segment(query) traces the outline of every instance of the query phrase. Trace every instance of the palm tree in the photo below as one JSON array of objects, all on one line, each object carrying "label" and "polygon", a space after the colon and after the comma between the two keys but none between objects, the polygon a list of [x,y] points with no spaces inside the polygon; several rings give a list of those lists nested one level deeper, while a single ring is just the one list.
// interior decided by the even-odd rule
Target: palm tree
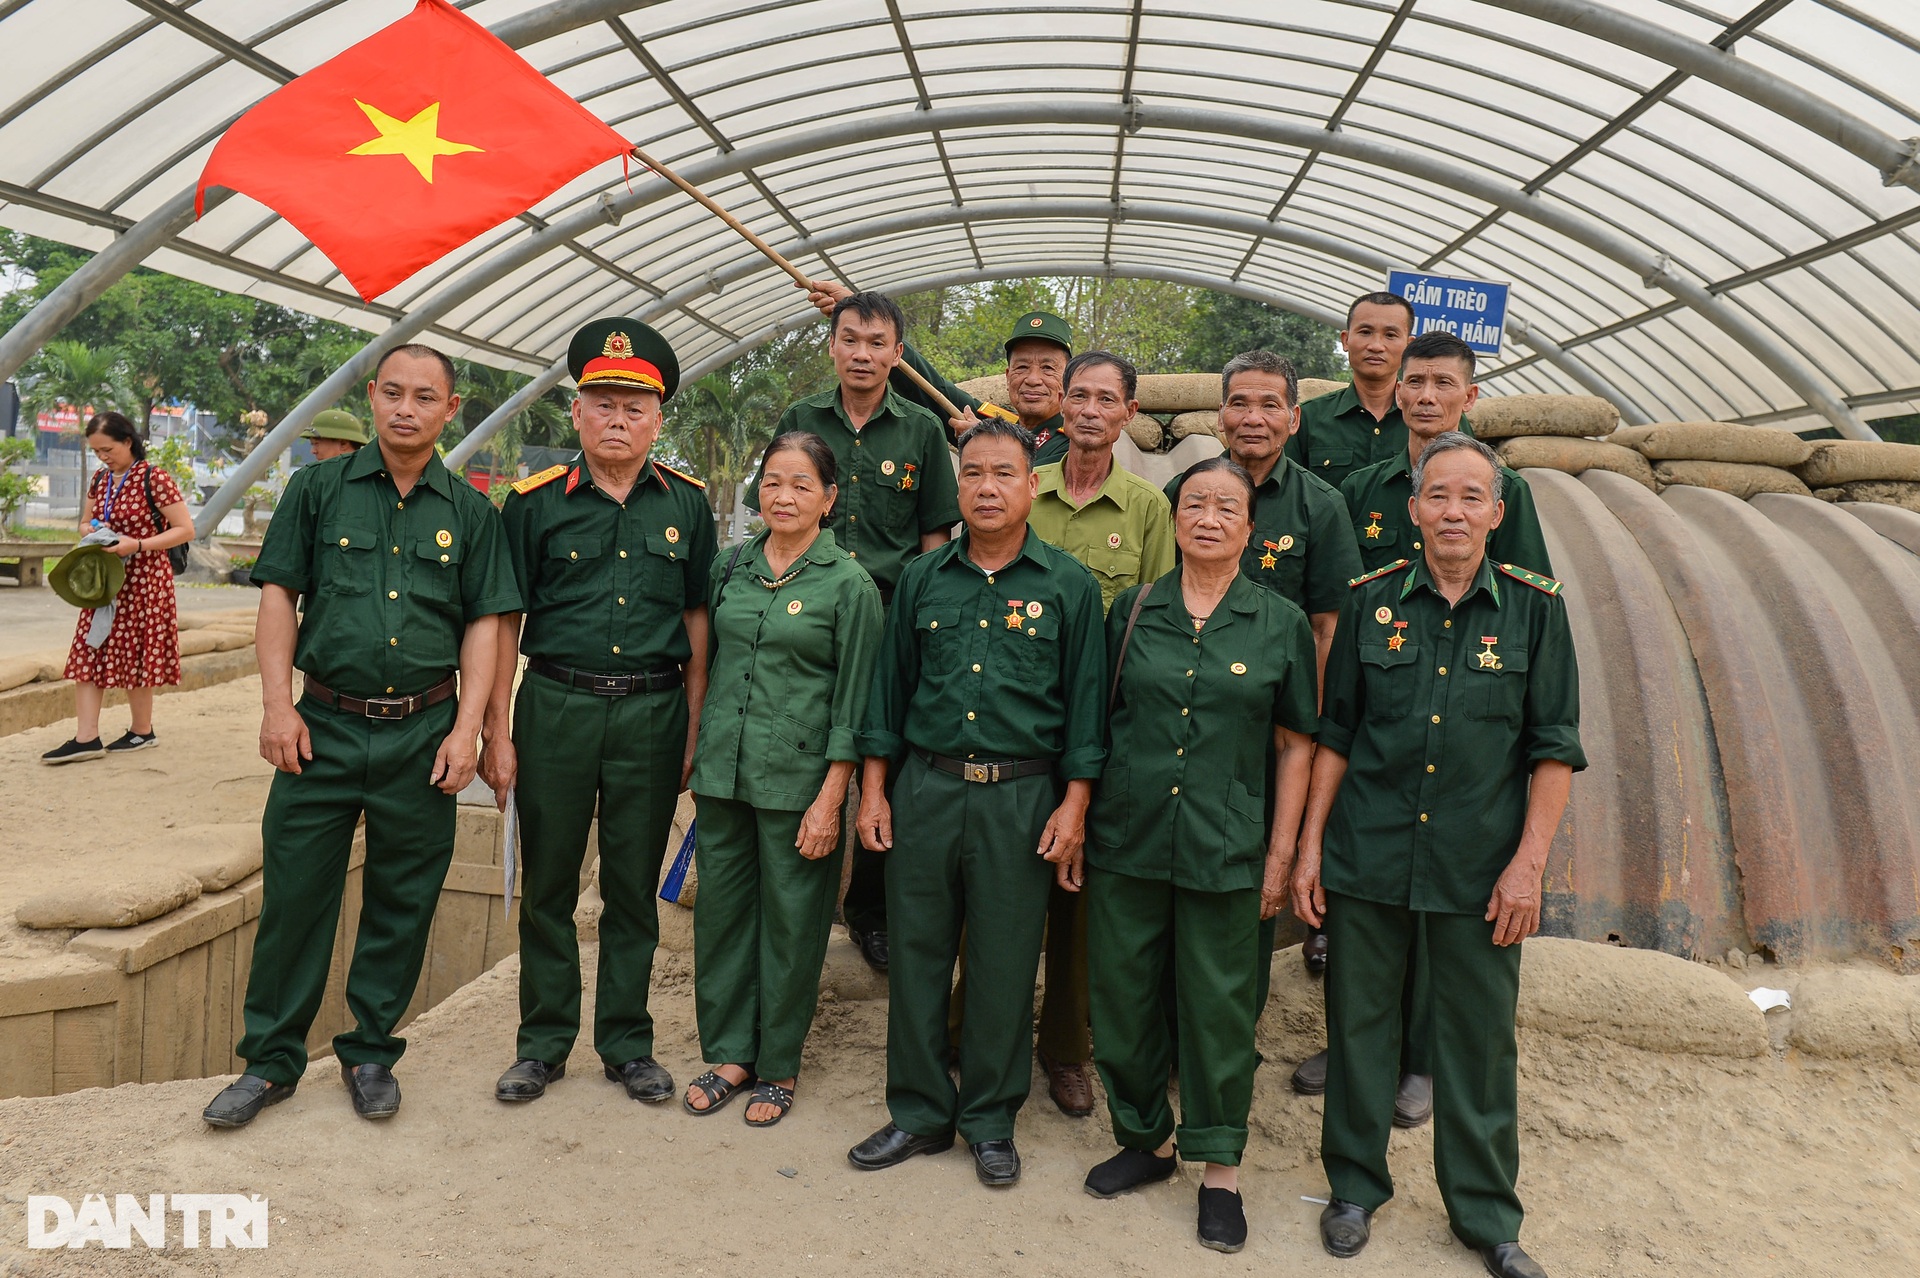
[{"label": "palm tree", "polygon": [[708,374],[685,388],[668,408],[661,444],[669,451],[700,471],[707,484],[708,500],[717,517],[731,517],[739,484],[749,477],[760,452],[770,438],[787,399],[784,381],[770,368],[743,368],[738,364]]},{"label": "palm tree", "polygon": [[[63,405],[72,409],[77,417],[73,433],[83,437],[88,412],[133,405],[138,397],[130,390],[124,358],[113,348],[95,349],[78,340],[57,340],[46,343],[29,364],[22,380],[23,408],[30,414],[56,414]],[[88,457],[83,438],[79,452],[79,519],[85,521]],[[144,433],[146,422],[138,421],[135,428]]]}]

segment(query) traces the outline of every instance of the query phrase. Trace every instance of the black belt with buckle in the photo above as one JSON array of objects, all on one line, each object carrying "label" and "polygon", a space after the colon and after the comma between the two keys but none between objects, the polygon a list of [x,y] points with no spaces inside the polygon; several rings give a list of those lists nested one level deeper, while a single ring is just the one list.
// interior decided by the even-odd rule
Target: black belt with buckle
[{"label": "black belt with buckle", "polygon": [[682,687],[685,676],[678,666],[653,671],[623,674],[608,674],[575,670],[544,659],[528,658],[528,671],[568,686],[582,689],[601,696],[615,697],[629,695],[636,692],[652,692]]},{"label": "black belt with buckle", "polygon": [[1055,761],[1047,759],[1010,760],[983,762],[970,759],[960,759],[936,754],[916,748],[915,753],[932,767],[976,783],[995,783],[1031,776],[1049,774],[1054,770]]},{"label": "black belt with buckle", "polygon": [[323,704],[349,714],[360,715],[370,719],[389,720],[403,719],[454,697],[457,685],[457,676],[450,676],[423,693],[406,696],[391,696],[362,699],[335,693],[309,676],[305,680],[303,692]]}]

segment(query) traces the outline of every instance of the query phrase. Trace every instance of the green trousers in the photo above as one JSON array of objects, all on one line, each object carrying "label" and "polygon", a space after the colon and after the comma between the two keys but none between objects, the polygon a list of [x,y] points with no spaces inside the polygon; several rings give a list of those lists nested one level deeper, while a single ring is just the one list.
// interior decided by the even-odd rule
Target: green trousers
[{"label": "green trousers", "polygon": [[[1058,787],[1048,775],[980,785],[937,770],[910,753],[892,795],[895,845],[888,855],[887,894],[891,946],[887,1102],[894,1125],[910,1133],[932,1136],[956,1130],[966,1143],[1012,1138],[1016,1116],[1030,1089],[1032,1070],[1032,998],[1046,916],[1047,891],[1056,867],[1036,854],[1039,838],[1058,801]],[[963,925],[969,978],[959,1050],[959,1088],[948,1076],[947,1013]]]},{"label": "green trousers", "polygon": [[[1154,1152],[1173,1134],[1182,1159],[1237,1166],[1245,1149],[1256,1059],[1254,991],[1260,906],[1259,889],[1217,893],[1189,891],[1164,882],[1088,868],[1085,888],[1095,1062],[1106,1090],[1115,1139],[1122,1147]],[[1171,1032],[1159,992],[1170,976],[1176,996],[1177,1031]],[[1177,1048],[1181,1122],[1176,1129],[1168,1092]]]},{"label": "green trousers", "polygon": [[818,1002],[820,975],[830,933],[843,856],[840,845],[820,860],[805,860],[794,847],[804,812],[760,809],[730,800],[699,795],[696,854],[699,886],[694,909],[695,1001],[703,1058],[712,1064],[742,1064],[761,1077],[777,1081],[796,1076]]},{"label": "green trousers", "polygon": [[[1045,982],[1038,1023],[1037,1046],[1040,1053],[1055,1063],[1083,1065],[1091,1060],[1087,922],[1083,906],[1084,892],[1069,892],[1055,883],[1049,888],[1045,934]],[[963,957],[949,1007],[949,1037],[957,1046],[964,1019],[967,976]]]},{"label": "green trousers", "polygon": [[[1436,1178],[1456,1235],[1473,1247],[1518,1240],[1523,1212],[1515,1189],[1518,1167],[1516,1012],[1522,946],[1495,947],[1490,924],[1476,915],[1428,913],[1328,893],[1327,923],[1331,950],[1326,985],[1330,1056],[1322,1135],[1322,1158],[1333,1197],[1375,1210],[1394,1195],[1386,1157],[1401,1059],[1404,982],[1410,962],[1430,967]],[[1418,943],[1423,919],[1426,941]]]},{"label": "green trousers", "polygon": [[605,1064],[616,1066],[653,1053],[654,1025],[648,1007],[651,971],[659,936],[656,893],[677,798],[687,732],[687,705],[680,688],[607,698],[528,673],[515,700],[514,740],[519,762],[516,792],[521,825],[520,1012],[517,1056],[554,1064],[566,1061],[579,1029],[582,982],[574,916],[590,826],[598,810],[599,886],[602,904],[593,1045]]},{"label": "green trousers", "polygon": [[248,1062],[246,1072],[284,1086],[299,1082],[308,1062],[305,1040],[324,997],[355,828],[364,812],[366,828],[359,922],[346,984],[346,1001],[356,1025],[333,1040],[335,1055],[348,1065],[397,1063],[406,1043],[393,1032],[411,999],[422,968],[429,930],[454,848],[456,799],[430,784],[433,760],[454,721],[457,706],[450,700],[400,721],[383,721],[347,714],[303,698],[298,708],[308,727],[313,755],[298,774],[275,772],[263,817],[264,891],[244,1005],[245,1031],[236,1053]]}]

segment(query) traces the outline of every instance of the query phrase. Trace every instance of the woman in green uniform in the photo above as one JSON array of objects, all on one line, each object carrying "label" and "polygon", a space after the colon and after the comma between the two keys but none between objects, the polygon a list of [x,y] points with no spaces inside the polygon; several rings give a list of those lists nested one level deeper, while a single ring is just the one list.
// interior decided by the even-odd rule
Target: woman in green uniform
[{"label": "woman in green uniform", "polygon": [[[1086,899],[1094,1053],[1121,1152],[1088,1172],[1086,1190],[1103,1199],[1172,1176],[1178,1158],[1206,1164],[1199,1200],[1198,1240],[1215,1251],[1239,1251],[1248,1233],[1236,1175],[1244,1147],[1256,1059],[1254,1034],[1260,922],[1281,909],[1304,805],[1317,718],[1315,658],[1310,624],[1298,605],[1244,578],[1239,567],[1253,525],[1254,487],[1246,471],[1223,456],[1198,463],[1182,476],[1172,503],[1180,566],[1157,582],[1121,593],[1108,616],[1109,649],[1116,673],[1110,756],[1089,818]],[[1170,972],[1177,1003],[1176,1026],[1170,1031],[1158,994]],[[1167,1089],[1177,1059],[1182,1119],[1176,1129]],[[1268,776],[1270,742],[1278,750],[1274,773]]]},{"label": "woman in green uniform", "polygon": [[821,525],[837,496],[835,455],[822,439],[795,431],[771,441],[760,468],[759,499],[767,530],[714,562],[709,692],[703,707],[690,786],[697,803],[695,936],[696,1006],[703,1056],[718,1065],[691,1082],[682,1105],[693,1115],[711,1114],[749,1084],[754,1089],[744,1117],[750,1126],[773,1126],[791,1106],[803,1045],[815,1012],[819,979],[841,874],[840,816],[858,757],[854,734],[863,717],[884,618],[879,593],[872,580]]}]

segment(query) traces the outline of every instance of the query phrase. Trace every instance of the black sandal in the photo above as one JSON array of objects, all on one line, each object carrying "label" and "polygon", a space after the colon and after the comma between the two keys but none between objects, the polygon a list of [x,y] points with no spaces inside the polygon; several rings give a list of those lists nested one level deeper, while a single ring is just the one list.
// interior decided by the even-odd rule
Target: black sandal
[{"label": "black sandal", "polygon": [[769,1081],[757,1081],[753,1089],[748,1108],[755,1104],[765,1104],[777,1107],[779,1112],[771,1119],[757,1120],[749,1117],[745,1119],[746,1125],[759,1128],[770,1127],[777,1124],[785,1117],[795,1098],[794,1090]]},{"label": "black sandal", "polygon": [[693,1108],[684,1092],[682,1099],[682,1108],[688,1113],[697,1117],[710,1115],[722,1108],[741,1090],[755,1084],[757,1080],[750,1070],[747,1078],[739,1083],[733,1083],[721,1077],[715,1071],[706,1071],[691,1081],[690,1087],[699,1089],[707,1098],[707,1108]]}]

